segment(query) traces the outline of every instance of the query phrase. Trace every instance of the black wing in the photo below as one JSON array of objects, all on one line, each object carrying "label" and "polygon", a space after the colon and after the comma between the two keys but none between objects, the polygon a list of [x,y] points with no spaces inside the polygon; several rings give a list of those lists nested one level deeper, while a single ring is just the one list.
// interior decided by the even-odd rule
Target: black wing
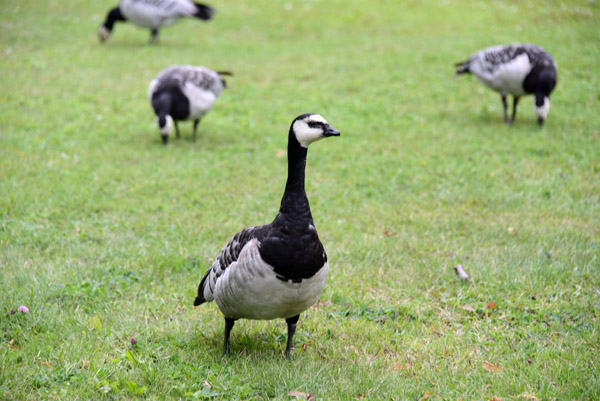
[{"label": "black wing", "polygon": [[539,46],[531,44],[521,44],[520,43],[503,46],[493,46],[480,51],[472,55],[467,60],[454,64],[457,68],[456,73],[457,75],[470,72],[471,65],[475,62],[479,62],[481,66],[481,70],[492,73],[501,66],[510,62],[521,55],[525,53],[528,57],[532,66],[533,66],[550,56],[544,49]]}]

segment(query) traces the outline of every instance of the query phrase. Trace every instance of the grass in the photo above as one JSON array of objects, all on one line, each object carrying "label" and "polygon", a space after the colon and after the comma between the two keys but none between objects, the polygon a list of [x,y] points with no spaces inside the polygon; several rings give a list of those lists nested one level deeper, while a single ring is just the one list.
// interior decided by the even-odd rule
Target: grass
[{"label": "grass", "polygon": [[[94,32],[113,2],[5,0],[0,5],[0,102],[0,399],[30,400],[49,399],[295,399],[288,392],[315,393],[316,399],[473,400],[592,400],[600,398],[600,177],[598,3],[593,1],[447,2],[290,1],[284,4],[264,0],[210,3],[220,11],[212,22],[184,21],[161,31],[160,46],[146,44],[150,33],[122,23],[105,46],[99,44]],[[200,276],[232,234],[247,225],[267,223],[275,215],[284,186],[286,163],[277,153],[286,146],[288,125],[296,115],[309,111],[321,113],[343,135],[311,146],[307,169],[307,189],[316,224],[330,258],[330,278],[319,303],[301,316],[290,364],[283,357],[286,333],[284,321],[238,321],[232,333],[232,357],[221,356],[223,320],[215,304],[191,309]],[[559,81],[545,128],[537,127],[530,98],[522,100],[515,125],[504,126],[500,98],[470,77],[454,78],[452,65],[482,47],[517,41],[538,43],[551,52],[559,65]],[[145,94],[148,83],[166,64],[187,63],[234,71],[229,87],[200,125],[197,142],[191,142],[191,123],[181,124],[183,138],[163,147]],[[451,267],[460,262],[473,278],[469,284],[457,280]],[[8,313],[25,304],[30,313]]]}]

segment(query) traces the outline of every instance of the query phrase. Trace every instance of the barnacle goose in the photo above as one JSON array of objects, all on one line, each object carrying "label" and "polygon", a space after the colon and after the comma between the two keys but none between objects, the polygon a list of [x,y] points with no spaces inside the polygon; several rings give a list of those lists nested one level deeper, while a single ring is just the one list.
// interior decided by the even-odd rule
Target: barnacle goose
[{"label": "barnacle goose", "polygon": [[[517,104],[521,95],[534,94],[534,110],[541,127],[549,112],[550,104],[549,97],[556,84],[557,76],[557,64],[549,53],[539,46],[532,44],[516,44],[503,46],[495,46],[484,49],[472,55],[465,61],[456,64],[456,74],[472,73],[480,79],[485,85],[501,94],[504,111],[504,120],[508,125],[515,120]],[[512,116],[509,121],[507,111],[507,102],[506,98],[508,94],[514,96]]]},{"label": "barnacle goose", "polygon": [[164,144],[167,144],[172,125],[175,125],[177,139],[180,137],[177,121],[190,119],[194,121],[193,132],[193,139],[195,140],[197,128],[200,120],[212,107],[215,101],[227,84],[221,75],[233,75],[229,72],[217,72],[201,66],[179,65],[173,65],[164,69],[151,81],[148,91],[148,98],[157,117],[158,126]]},{"label": "barnacle goose", "polygon": [[268,319],[285,318],[288,328],[288,336],[285,357],[290,360],[290,352],[299,314],[317,302],[324,287],[328,273],[327,255],[316,231],[305,189],[305,169],[308,145],[325,137],[339,136],[340,132],[329,125],[323,117],[317,114],[302,114],[293,121],[289,131],[288,144],[288,176],[279,211],[272,223],[247,228],[235,234],[219,254],[213,265],[204,275],[198,287],[198,294],[193,306],[215,300],[225,319],[225,328],[223,350],[228,354],[230,333],[236,319]]},{"label": "barnacle goose", "polygon": [[100,41],[104,42],[110,37],[115,22],[120,21],[130,21],[138,26],[151,29],[151,41],[157,41],[158,37],[158,31],[160,27],[172,24],[180,18],[187,17],[195,17],[204,20],[208,20],[212,18],[214,11],[211,7],[188,0],[121,0],[118,7],[111,9],[108,13],[105,22],[99,27],[98,34]]}]

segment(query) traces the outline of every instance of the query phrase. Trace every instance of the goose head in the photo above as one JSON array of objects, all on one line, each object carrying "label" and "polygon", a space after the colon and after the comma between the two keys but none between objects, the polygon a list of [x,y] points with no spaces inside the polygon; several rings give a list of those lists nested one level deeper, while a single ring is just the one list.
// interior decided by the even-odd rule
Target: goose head
[{"label": "goose head", "polygon": [[163,143],[166,145],[168,142],[169,135],[171,131],[173,123],[173,118],[169,115],[165,115],[167,116],[158,116],[157,119],[159,130]]},{"label": "goose head", "polygon": [[103,44],[110,36],[112,32],[114,25],[117,21],[125,21],[127,20],[120,11],[120,7],[115,7],[108,12],[105,22],[99,27],[98,32],[98,37]]},{"label": "goose head", "polygon": [[321,139],[332,136],[340,136],[340,132],[331,126],[329,124],[321,115],[317,114],[308,113],[298,116],[292,123],[290,130],[296,140],[302,147],[307,148],[312,143]]},{"label": "goose head", "polygon": [[549,112],[550,106],[550,102],[549,97],[542,94],[536,94],[534,101],[534,111],[536,115],[539,125],[542,126]]},{"label": "goose head", "polygon": [[549,98],[556,85],[557,78],[556,73],[556,65],[547,60],[539,75],[537,89],[535,93],[534,102],[534,111],[538,120],[538,123],[542,126],[550,110],[550,100]]},{"label": "goose head", "polygon": [[101,43],[103,43],[107,41],[111,34],[112,30],[110,29],[105,25],[101,25],[98,30],[98,36]]}]

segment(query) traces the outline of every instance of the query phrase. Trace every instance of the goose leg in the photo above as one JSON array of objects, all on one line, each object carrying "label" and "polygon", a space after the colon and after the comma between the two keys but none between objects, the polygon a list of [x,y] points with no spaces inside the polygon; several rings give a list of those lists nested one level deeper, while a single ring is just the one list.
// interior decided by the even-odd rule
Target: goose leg
[{"label": "goose leg", "polygon": [[174,123],[176,131],[176,138],[179,139],[180,137],[180,133],[177,122],[178,121],[174,120]]},{"label": "goose leg", "polygon": [[514,122],[516,117],[517,105],[520,98],[518,96],[514,96],[513,105],[513,109],[512,113],[511,122]]},{"label": "goose leg", "polygon": [[229,341],[230,333],[234,325],[235,321],[234,319],[229,318],[225,317],[225,327],[224,338],[223,351],[225,355],[229,355]]},{"label": "goose leg", "polygon": [[508,117],[507,108],[508,108],[507,103],[507,98],[506,94],[503,93],[501,94],[503,106],[504,120],[504,121],[506,124],[510,124],[510,121]]},{"label": "goose leg", "polygon": [[299,315],[296,315],[296,316],[289,318],[286,319],[286,323],[288,324],[288,334],[287,345],[285,353],[286,358],[290,361],[290,353],[292,345],[292,341],[294,334],[296,330],[296,324],[299,318]]},{"label": "goose leg", "polygon": [[156,28],[152,28],[151,31],[150,43],[158,43],[158,29]]},{"label": "goose leg", "polygon": [[198,125],[200,121],[200,119],[196,119],[195,121],[194,119],[193,132],[193,141],[197,140],[196,139],[196,133]]}]

